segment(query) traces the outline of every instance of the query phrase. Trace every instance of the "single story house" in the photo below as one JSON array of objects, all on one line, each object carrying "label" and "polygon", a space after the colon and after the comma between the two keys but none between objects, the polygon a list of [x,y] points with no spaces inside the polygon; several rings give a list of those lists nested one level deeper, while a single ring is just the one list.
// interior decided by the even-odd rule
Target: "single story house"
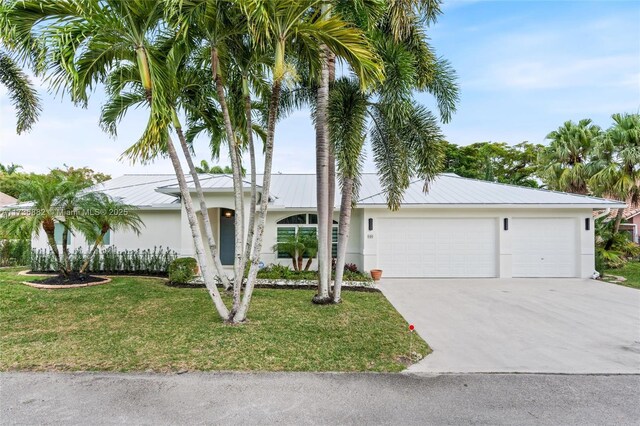
[{"label": "single story house", "polygon": [[[593,210],[614,209],[625,205],[620,202],[586,196],[521,187],[463,178],[453,174],[442,174],[434,180],[425,194],[422,180],[415,180],[406,191],[400,211],[391,211],[387,208],[385,195],[376,174],[363,174],[359,198],[353,212],[347,259],[363,270],[382,269],[385,277],[470,277],[590,277],[594,271],[594,241]],[[107,236],[104,243],[122,249],[142,249],[161,246],[173,249],[183,256],[194,256],[193,246],[175,175],[125,175],[97,185],[96,189],[137,207],[145,226],[140,235],[130,232],[118,232]],[[316,204],[316,179],[314,174],[273,174],[262,255],[264,264],[277,263],[290,264],[290,259],[273,248],[278,239],[300,228],[317,227]],[[232,177],[224,174],[214,175],[204,174],[201,180],[214,233],[219,244],[223,265],[232,265],[234,253],[234,209]],[[81,236],[74,236],[70,243],[72,248],[88,245]],[[336,248],[338,211],[337,205],[334,215],[334,254]],[[34,248],[46,248],[45,238],[33,239]],[[245,187],[245,205],[250,204],[249,183]],[[195,200],[195,189],[190,185]]]}]

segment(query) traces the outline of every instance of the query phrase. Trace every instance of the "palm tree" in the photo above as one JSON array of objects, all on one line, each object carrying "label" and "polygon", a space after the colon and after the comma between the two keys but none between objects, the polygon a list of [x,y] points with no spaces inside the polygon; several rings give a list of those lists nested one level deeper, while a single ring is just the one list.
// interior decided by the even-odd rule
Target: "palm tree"
[{"label": "palm tree", "polygon": [[[228,316],[228,311],[221,298],[206,256],[201,232],[179,158],[169,133],[170,127],[174,122],[175,106],[171,103],[175,82],[166,66],[167,57],[162,55],[163,51],[153,48],[154,44],[167,40],[167,27],[164,22],[165,3],[136,0],[124,2],[117,0],[43,0],[13,2],[2,10],[1,16],[17,34],[24,34],[36,39],[46,40],[47,55],[48,79],[54,88],[66,90],[74,102],[86,105],[90,92],[96,83],[105,82],[110,72],[119,67],[126,83],[133,81],[132,75],[136,75],[150,108],[150,117],[143,135],[137,143],[126,152],[133,161],[147,161],[164,152],[169,156],[175,171],[194,243],[196,255],[209,293],[220,316],[225,320]],[[123,100],[138,103],[139,99]]]},{"label": "palm tree", "polygon": [[[64,214],[65,200],[74,199],[83,187],[79,187],[76,182],[63,178],[55,173],[49,175],[35,175],[24,180],[19,183],[20,201],[30,203],[26,206],[9,209],[0,220],[0,228],[8,234],[29,237],[33,235],[38,236],[42,228],[56,260],[59,272],[66,277],[69,273],[69,269],[67,264],[68,252],[62,260],[55,238],[55,224],[64,224]],[[63,246],[66,246],[69,230],[65,225],[63,239]]]},{"label": "palm tree", "polygon": [[211,165],[205,160],[201,160],[200,165],[195,167],[196,173],[207,174],[231,174],[232,170],[230,166],[226,166],[222,167],[217,165]]},{"label": "palm tree", "polygon": [[4,164],[0,164],[0,173],[4,174],[9,175],[16,173],[18,169],[20,169],[23,167],[20,165],[12,163],[6,165]]},{"label": "palm tree", "polygon": [[548,147],[541,153],[538,161],[541,166],[540,176],[545,184],[549,189],[580,194],[588,194],[589,190],[588,184],[592,171],[588,165],[592,155],[592,151],[596,140],[601,136],[601,130],[599,126],[592,124],[591,119],[582,119],[577,124],[569,120],[556,130],[545,136],[551,141]]},{"label": "palm tree", "polygon": [[[640,114],[615,114],[611,116],[615,123],[597,141],[593,151],[595,169],[597,170],[589,180],[589,184],[596,194],[614,197],[629,203],[629,207],[634,208],[640,206]],[[623,217],[624,209],[618,209],[613,228],[613,234],[617,234]],[[607,250],[611,247],[612,239],[607,244]]]},{"label": "palm tree", "polygon": [[380,78],[380,72],[375,59],[362,33],[336,16],[325,17],[320,10],[321,1],[313,0],[302,1],[282,0],[277,2],[258,0],[249,3],[245,9],[252,35],[256,41],[256,45],[267,49],[272,48],[274,53],[273,65],[270,70],[273,79],[269,103],[265,149],[265,165],[260,204],[246,288],[240,307],[234,318],[237,323],[245,320],[259,266],[261,246],[269,199],[275,127],[280,101],[281,88],[288,69],[287,62],[288,52],[295,53],[297,59],[317,66],[318,46],[325,45],[339,56],[346,59],[360,78],[363,85],[367,85]]},{"label": "palm tree", "polygon": [[4,85],[8,90],[9,97],[16,110],[17,116],[17,126],[16,130],[18,134],[29,131],[33,125],[37,120],[42,109],[39,96],[27,76],[9,55],[4,52],[0,51],[0,84]]},{"label": "palm tree", "polygon": [[79,271],[80,275],[84,273],[89,265],[92,258],[99,246],[101,246],[106,235],[110,231],[127,230],[131,230],[139,235],[143,223],[136,211],[136,207],[125,204],[112,198],[105,194],[97,192],[87,194],[81,207],[91,214],[81,216],[80,220],[77,226],[87,239],[87,241],[93,241],[94,243]]}]

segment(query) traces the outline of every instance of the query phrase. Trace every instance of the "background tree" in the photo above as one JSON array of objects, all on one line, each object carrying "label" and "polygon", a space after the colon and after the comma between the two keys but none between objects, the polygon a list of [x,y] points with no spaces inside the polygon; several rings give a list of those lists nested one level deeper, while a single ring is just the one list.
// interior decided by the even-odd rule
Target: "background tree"
[{"label": "background tree", "polygon": [[9,175],[15,173],[20,169],[22,169],[22,166],[17,164],[12,163],[8,164],[1,164],[0,162],[0,174],[4,174]]},{"label": "background tree", "polygon": [[464,146],[460,146],[450,143],[445,143],[445,156],[444,171],[457,174],[462,177],[530,187],[538,187],[537,168],[538,153],[544,149],[544,146],[523,142],[512,146],[504,142],[480,142]]},{"label": "background tree", "polygon": [[591,119],[583,119],[576,123],[568,121],[556,130],[547,135],[546,139],[550,140],[550,144],[541,153],[538,161],[540,166],[539,174],[546,187],[549,189],[580,194],[589,194],[588,183],[594,170],[587,165],[590,161],[595,142],[601,135],[602,131],[600,127],[592,123]]},{"label": "background tree", "polygon": [[[595,194],[615,198],[627,202],[630,208],[637,208],[640,204],[640,114],[612,114],[613,125],[607,130],[598,139],[593,150],[593,168],[595,172],[589,181],[590,186]],[[618,209],[613,228],[613,234],[618,234],[623,215],[624,209]],[[606,249],[610,248],[613,240],[611,238],[607,243]]]},{"label": "background tree", "polygon": [[219,174],[232,174],[232,168],[229,166],[210,165],[206,160],[201,160],[200,165],[195,168],[198,173]]}]

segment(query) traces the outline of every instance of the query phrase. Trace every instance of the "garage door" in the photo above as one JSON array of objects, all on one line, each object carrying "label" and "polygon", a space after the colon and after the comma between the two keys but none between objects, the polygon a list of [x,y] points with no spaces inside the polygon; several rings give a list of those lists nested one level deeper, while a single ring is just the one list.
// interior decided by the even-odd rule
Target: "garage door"
[{"label": "garage door", "polygon": [[432,277],[436,278],[459,277],[497,277],[497,218],[465,218],[461,219],[429,218],[395,218],[379,220],[378,241],[378,265],[386,277]]},{"label": "garage door", "polygon": [[511,227],[512,251],[512,277],[577,277],[577,220],[570,218],[513,218]]}]

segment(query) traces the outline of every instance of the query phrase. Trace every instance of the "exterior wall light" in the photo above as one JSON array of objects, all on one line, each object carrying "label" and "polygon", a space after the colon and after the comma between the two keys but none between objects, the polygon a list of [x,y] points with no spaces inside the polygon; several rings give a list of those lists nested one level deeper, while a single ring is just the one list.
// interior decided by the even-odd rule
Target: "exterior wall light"
[{"label": "exterior wall light", "polygon": [[373,218],[369,218],[368,221],[368,229],[369,231],[373,231]]},{"label": "exterior wall light", "polygon": [[588,231],[590,230],[590,218],[585,218],[585,230]]},{"label": "exterior wall light", "polygon": [[509,227],[509,223],[508,218],[504,218],[503,221],[503,229],[506,231],[508,231]]},{"label": "exterior wall light", "polygon": [[224,216],[227,218],[231,218],[233,216],[233,212],[230,210],[225,210],[224,212]]}]

